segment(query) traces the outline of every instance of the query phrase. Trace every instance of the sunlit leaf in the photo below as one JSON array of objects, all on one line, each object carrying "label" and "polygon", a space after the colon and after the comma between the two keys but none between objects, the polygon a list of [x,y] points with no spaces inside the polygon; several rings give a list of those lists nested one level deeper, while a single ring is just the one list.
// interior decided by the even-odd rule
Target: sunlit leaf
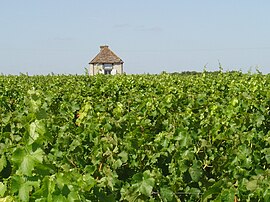
[{"label": "sunlit leaf", "polygon": [[3,197],[7,189],[6,185],[1,182],[0,183],[0,197]]}]

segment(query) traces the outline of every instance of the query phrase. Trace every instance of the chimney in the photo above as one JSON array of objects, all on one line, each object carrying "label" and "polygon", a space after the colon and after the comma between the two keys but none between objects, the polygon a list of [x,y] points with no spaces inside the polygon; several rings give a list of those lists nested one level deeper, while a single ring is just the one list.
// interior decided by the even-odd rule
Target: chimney
[{"label": "chimney", "polygon": [[110,47],[107,45],[104,45],[100,46],[100,48],[101,50],[105,48],[106,48]]}]

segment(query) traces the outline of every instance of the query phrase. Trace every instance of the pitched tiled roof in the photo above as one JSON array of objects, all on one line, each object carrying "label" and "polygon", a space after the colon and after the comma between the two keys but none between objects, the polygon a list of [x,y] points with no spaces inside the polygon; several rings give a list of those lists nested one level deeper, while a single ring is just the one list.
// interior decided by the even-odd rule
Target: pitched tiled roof
[{"label": "pitched tiled roof", "polygon": [[100,51],[95,57],[93,60],[91,60],[89,64],[106,63],[112,64],[116,63],[120,63],[120,64],[124,63],[119,57],[108,48],[108,46],[100,46]]}]

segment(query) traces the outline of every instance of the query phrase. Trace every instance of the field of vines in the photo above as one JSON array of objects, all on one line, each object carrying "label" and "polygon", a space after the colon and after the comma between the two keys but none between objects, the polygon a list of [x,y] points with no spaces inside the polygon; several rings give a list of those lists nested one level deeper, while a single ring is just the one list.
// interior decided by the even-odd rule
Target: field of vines
[{"label": "field of vines", "polygon": [[0,75],[0,201],[36,201],[40,202],[95,201],[109,202],[118,201],[161,201],[165,202],[174,201],[192,202],[201,201],[229,202],[246,201],[270,201],[270,76],[259,73],[224,72],[212,73],[203,73],[191,75],[172,74],[148,75],[99,75],[92,77],[83,75],[11,76]]}]

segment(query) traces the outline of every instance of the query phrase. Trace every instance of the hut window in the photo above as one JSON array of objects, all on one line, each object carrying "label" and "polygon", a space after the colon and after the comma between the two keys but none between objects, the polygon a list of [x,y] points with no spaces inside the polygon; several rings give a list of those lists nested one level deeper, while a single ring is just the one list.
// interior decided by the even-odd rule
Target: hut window
[{"label": "hut window", "polygon": [[104,70],[104,74],[111,74],[111,72],[113,68],[113,64],[104,64],[103,66]]},{"label": "hut window", "polygon": [[106,70],[105,68],[104,73],[105,74],[111,74],[111,71],[113,70]]}]

